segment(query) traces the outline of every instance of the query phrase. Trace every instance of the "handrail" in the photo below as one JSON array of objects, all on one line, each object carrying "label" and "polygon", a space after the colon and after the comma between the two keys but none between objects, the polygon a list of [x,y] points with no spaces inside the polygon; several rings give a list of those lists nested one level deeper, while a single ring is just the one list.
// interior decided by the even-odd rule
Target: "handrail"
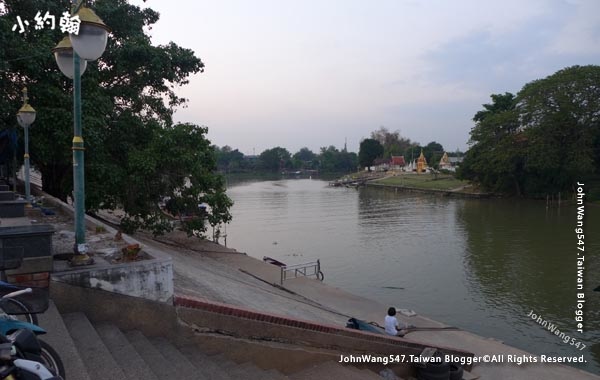
[{"label": "handrail", "polygon": [[294,273],[294,278],[298,277],[298,275],[305,276],[310,276],[315,275],[318,280],[323,281],[324,275],[321,269],[320,264],[320,260],[316,260],[315,262],[310,262],[301,264],[287,265],[281,266],[280,271],[280,284],[283,285],[283,281],[287,279],[289,271]]}]

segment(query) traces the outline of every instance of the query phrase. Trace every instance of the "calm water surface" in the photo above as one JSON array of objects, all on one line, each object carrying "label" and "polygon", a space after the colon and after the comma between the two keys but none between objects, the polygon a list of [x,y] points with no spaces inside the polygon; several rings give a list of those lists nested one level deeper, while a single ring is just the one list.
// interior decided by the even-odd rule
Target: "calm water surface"
[{"label": "calm water surface", "polygon": [[[576,269],[575,206],[547,210],[544,202],[531,201],[458,199],[366,188],[359,189],[329,188],[324,181],[304,179],[230,183],[228,193],[235,202],[232,211],[234,219],[227,228],[228,244],[255,257],[271,256],[290,265],[320,259],[327,283],[386,304],[410,308],[425,316],[486,336],[497,338],[509,344],[538,354],[559,355],[584,355],[588,362],[583,368],[600,374],[600,292],[592,291],[600,282],[600,207],[586,206],[585,334],[577,333],[574,312],[576,301]],[[588,347],[581,351],[567,344],[537,324],[527,316],[532,310],[567,334],[582,341]]]}]

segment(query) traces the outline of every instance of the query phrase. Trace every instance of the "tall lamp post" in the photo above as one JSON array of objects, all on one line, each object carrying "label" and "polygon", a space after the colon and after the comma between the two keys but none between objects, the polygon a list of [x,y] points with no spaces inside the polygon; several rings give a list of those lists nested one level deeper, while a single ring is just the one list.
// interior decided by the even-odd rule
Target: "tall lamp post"
[{"label": "tall lamp post", "polygon": [[87,265],[94,262],[87,254],[87,246],[85,242],[85,202],[84,169],[84,142],[82,136],[81,109],[81,77],[87,66],[87,61],[97,60],[103,53],[106,47],[109,29],[97,15],[90,9],[82,6],[83,1],[74,2],[72,14],[80,17],[80,23],[79,34],[71,34],[62,40],[53,50],[57,64],[62,73],[73,80],[74,112],[74,135],[72,143],[73,158],[74,198],[74,212],[75,232],[74,256],[71,262],[72,265]]},{"label": "tall lamp post", "polygon": [[25,176],[25,191],[26,201],[30,203],[31,202],[30,195],[30,171],[29,148],[29,140],[28,131],[29,127],[35,120],[36,116],[36,112],[30,104],[28,104],[27,88],[26,87],[22,89],[23,95],[23,105],[17,113],[17,120],[20,126],[24,128],[24,154]]}]

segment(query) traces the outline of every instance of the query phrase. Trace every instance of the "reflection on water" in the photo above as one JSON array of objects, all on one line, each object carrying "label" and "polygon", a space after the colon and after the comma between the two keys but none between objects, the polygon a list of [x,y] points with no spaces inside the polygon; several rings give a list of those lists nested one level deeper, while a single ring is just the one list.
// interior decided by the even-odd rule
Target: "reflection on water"
[{"label": "reflection on water", "polygon": [[279,180],[244,183],[230,187],[228,193],[235,202],[232,212],[235,219],[228,228],[228,244],[259,258],[266,255],[291,264],[321,259],[327,283],[386,304],[410,308],[439,320],[537,353],[569,355],[581,354],[526,316],[530,311],[557,325],[561,331],[584,342],[589,347],[583,351],[588,361],[587,370],[600,372],[598,345],[591,346],[600,340],[600,293],[592,291],[594,284],[600,284],[600,240],[590,232],[600,230],[600,210],[588,207],[586,217],[586,334],[575,332],[574,310],[576,298],[576,251],[574,207],[546,210],[545,204],[531,201],[481,200],[456,199],[367,188],[353,189],[328,188],[326,182],[315,180]]},{"label": "reflection on water", "polygon": [[[597,262],[591,262],[593,255],[600,251],[598,241],[590,232],[586,241],[587,258],[586,285],[585,334],[578,333],[574,314],[576,302],[576,269],[575,208],[567,206],[559,212],[555,209],[546,210],[543,203],[497,200],[466,202],[457,214],[467,230],[466,275],[472,291],[479,293],[479,297],[484,303],[483,309],[493,323],[485,325],[481,331],[493,335],[492,325],[507,343],[522,347],[532,346],[536,352],[569,355],[578,351],[547,331],[529,318],[525,318],[531,311],[556,326],[567,335],[583,342],[588,347],[581,353],[587,353],[590,360],[594,360],[598,371],[598,358],[591,354],[593,344],[600,341],[600,299],[594,294],[592,285],[600,280]],[[586,231],[592,231],[598,228],[597,214],[589,212],[586,221]]]}]

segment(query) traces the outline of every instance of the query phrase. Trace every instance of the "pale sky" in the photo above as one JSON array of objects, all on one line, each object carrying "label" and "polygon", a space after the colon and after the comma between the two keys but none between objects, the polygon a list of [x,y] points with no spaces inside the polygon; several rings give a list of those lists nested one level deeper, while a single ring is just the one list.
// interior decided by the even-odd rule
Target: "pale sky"
[{"label": "pale sky", "polygon": [[466,150],[473,116],[492,93],[517,92],[528,82],[545,77],[564,67],[575,65],[600,64],[600,0],[504,0],[500,1],[470,0],[217,0],[165,0],[134,0],[134,4],[152,8],[160,13],[160,19],[149,32],[155,45],[172,41],[195,52],[206,65],[205,72],[191,77],[189,84],[176,91],[190,100],[188,107],[177,111],[175,120],[209,126],[209,140],[220,146],[228,145],[248,154],[281,145],[293,153],[305,145],[317,153],[321,146],[334,145],[340,149],[347,138],[349,151],[358,151],[360,140],[369,136],[371,131],[383,126],[424,145],[435,140],[449,150]]}]

